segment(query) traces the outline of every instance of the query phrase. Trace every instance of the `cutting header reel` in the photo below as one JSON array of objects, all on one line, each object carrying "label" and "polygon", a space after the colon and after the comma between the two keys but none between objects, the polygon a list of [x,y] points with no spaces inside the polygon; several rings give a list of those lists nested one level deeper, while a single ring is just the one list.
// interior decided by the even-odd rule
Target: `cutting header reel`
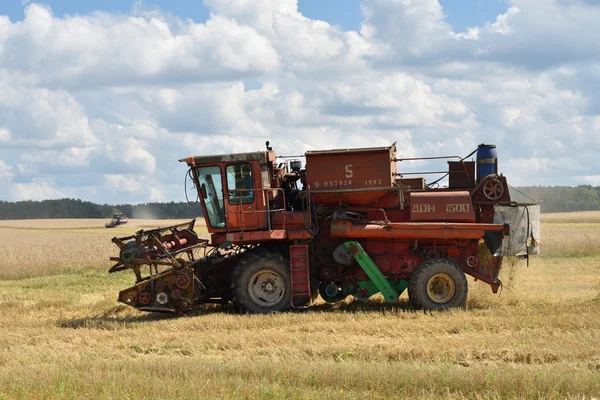
[{"label": "cutting header reel", "polygon": [[193,231],[195,220],[189,222],[148,230],[141,230],[130,236],[111,239],[120,249],[119,256],[109,258],[117,263],[108,270],[111,273],[129,269],[133,270],[136,276],[136,285],[119,293],[119,301],[143,309],[155,311],[178,312],[186,311],[192,307],[199,282],[194,274],[194,263],[206,256],[208,240],[198,238],[197,234]]}]

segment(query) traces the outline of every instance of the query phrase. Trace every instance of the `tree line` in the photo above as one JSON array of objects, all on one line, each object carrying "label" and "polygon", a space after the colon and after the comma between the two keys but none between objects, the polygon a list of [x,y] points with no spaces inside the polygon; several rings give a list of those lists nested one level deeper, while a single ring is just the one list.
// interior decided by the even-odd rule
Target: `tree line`
[{"label": "tree line", "polygon": [[94,203],[70,198],[56,200],[30,201],[22,201],[12,202],[0,201],[0,220],[17,219],[75,218],[111,218],[114,213],[121,212],[130,218],[157,219],[175,219],[194,218],[202,215],[202,210],[200,204],[190,205],[186,202],[149,203],[132,205],[128,204],[111,205]]},{"label": "tree line", "polygon": [[[202,210],[199,204],[191,205],[186,202],[149,203],[132,205],[128,204],[112,205],[94,203],[77,199],[61,199],[57,200],[31,201],[22,201],[14,202],[0,201],[0,220],[13,219],[75,218],[111,218],[113,213],[120,212],[131,218],[156,219],[175,219],[194,218],[202,215]],[[511,199],[523,202],[532,202],[532,199],[541,202],[541,209],[542,213],[600,210],[600,188],[587,185],[572,187],[563,186],[549,187],[522,187],[510,189]]]},{"label": "tree line", "polygon": [[541,203],[541,210],[543,213],[587,211],[600,210],[600,187],[596,187],[589,185],[582,185],[574,187],[566,186],[543,187],[539,186],[525,187],[518,187],[510,190],[511,198],[521,201],[529,201],[529,199],[525,198],[518,193],[519,191]]}]

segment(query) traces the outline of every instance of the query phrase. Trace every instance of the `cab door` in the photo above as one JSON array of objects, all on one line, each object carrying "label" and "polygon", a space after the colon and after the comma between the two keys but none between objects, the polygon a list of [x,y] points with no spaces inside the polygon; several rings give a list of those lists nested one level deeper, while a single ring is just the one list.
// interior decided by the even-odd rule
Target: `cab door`
[{"label": "cab door", "polygon": [[259,163],[242,162],[229,164],[225,168],[227,195],[226,207],[227,215],[227,227],[229,232],[257,230],[261,230],[266,228],[266,209],[265,194],[262,188],[260,176],[253,167],[259,167]]},{"label": "cab door", "polygon": [[226,224],[224,202],[224,193],[222,179],[221,166],[216,165],[206,166],[197,167],[195,171],[198,181],[199,192],[202,203],[204,213],[208,226],[209,232],[225,232]]}]

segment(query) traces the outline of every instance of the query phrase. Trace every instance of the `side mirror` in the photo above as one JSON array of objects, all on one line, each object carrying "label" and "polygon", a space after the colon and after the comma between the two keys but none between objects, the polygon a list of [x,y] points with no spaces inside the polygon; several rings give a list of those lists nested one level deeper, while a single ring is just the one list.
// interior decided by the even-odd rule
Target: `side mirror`
[{"label": "side mirror", "polygon": [[201,195],[203,199],[206,199],[207,197],[207,192],[206,185],[203,183],[200,188]]}]

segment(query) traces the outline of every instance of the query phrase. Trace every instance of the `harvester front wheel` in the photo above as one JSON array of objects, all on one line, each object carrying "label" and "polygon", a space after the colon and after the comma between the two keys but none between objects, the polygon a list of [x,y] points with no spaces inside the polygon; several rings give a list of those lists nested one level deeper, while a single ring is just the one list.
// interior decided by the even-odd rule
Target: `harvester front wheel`
[{"label": "harvester front wheel", "polygon": [[291,284],[289,268],[289,261],[279,254],[266,251],[259,251],[247,255],[238,263],[233,272],[232,283],[233,301],[235,308],[242,312],[255,313],[266,313],[287,311],[291,306]]},{"label": "harvester front wheel", "polygon": [[453,262],[449,260],[439,258],[425,261],[415,269],[410,278],[409,283],[408,292],[411,303],[415,309],[432,310],[445,310],[449,308],[464,307],[467,298],[468,286],[464,272]]}]

